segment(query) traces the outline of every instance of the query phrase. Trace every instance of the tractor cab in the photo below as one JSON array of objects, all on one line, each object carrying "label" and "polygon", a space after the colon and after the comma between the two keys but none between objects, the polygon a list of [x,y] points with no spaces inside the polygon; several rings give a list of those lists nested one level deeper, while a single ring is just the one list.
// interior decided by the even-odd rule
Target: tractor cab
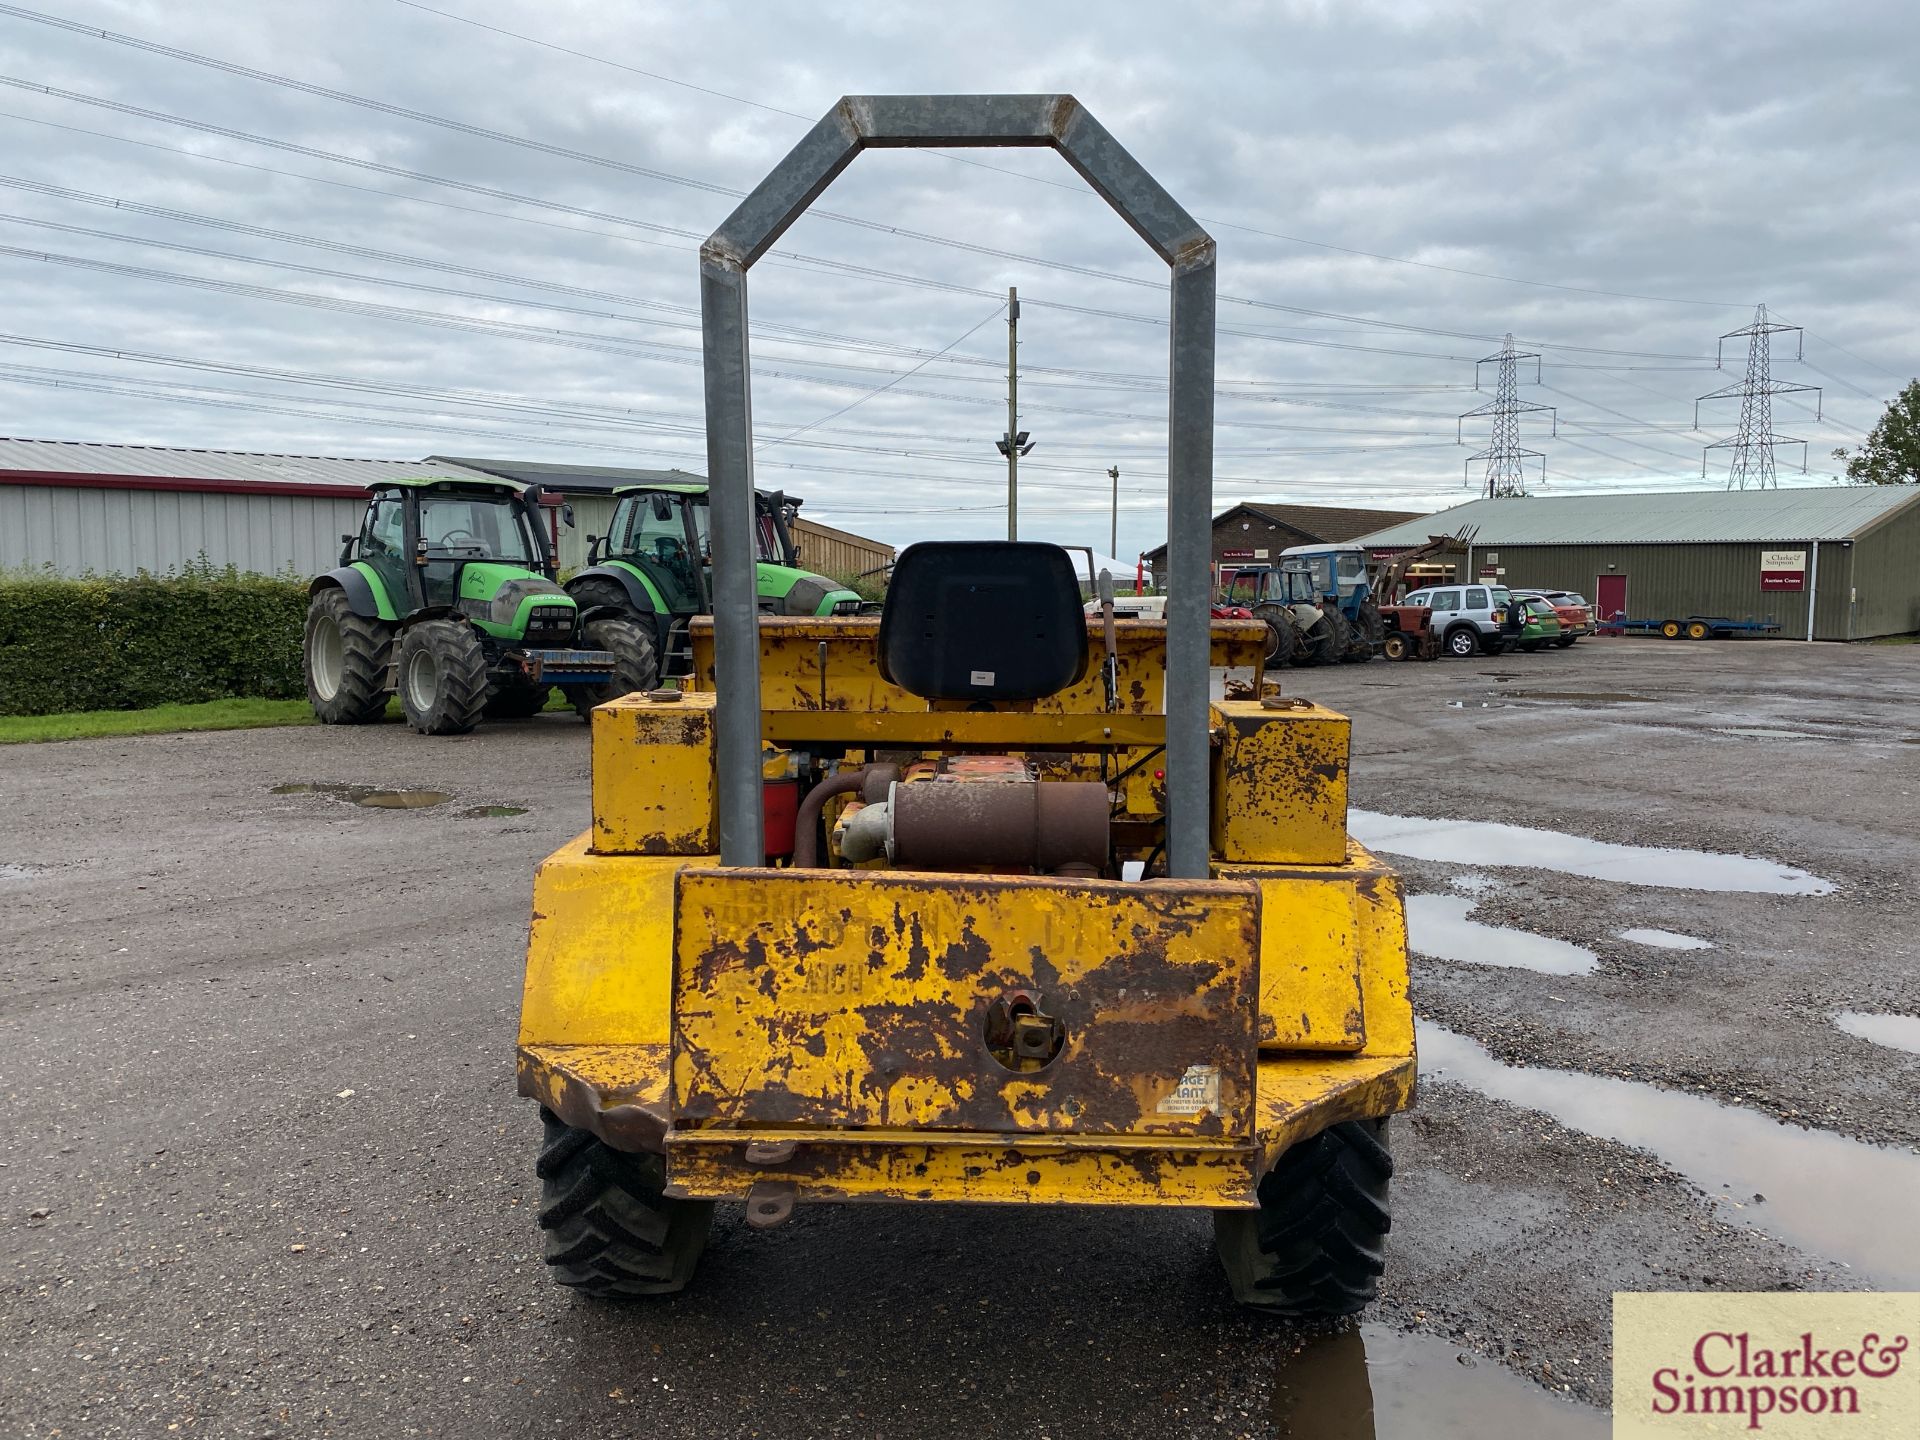
[{"label": "tractor cab", "polygon": [[397,613],[457,604],[463,596],[489,581],[504,582],[517,578],[553,580],[556,567],[537,513],[538,493],[507,482],[426,477],[383,482],[374,488],[358,535],[347,537],[341,564],[359,562],[374,573]]},{"label": "tractor cab", "polygon": [[1366,547],[1353,545],[1314,545],[1291,547],[1281,552],[1281,570],[1302,576],[1296,583],[1309,586],[1314,600],[1332,596],[1343,610],[1351,610],[1358,602],[1358,597],[1369,588]]}]

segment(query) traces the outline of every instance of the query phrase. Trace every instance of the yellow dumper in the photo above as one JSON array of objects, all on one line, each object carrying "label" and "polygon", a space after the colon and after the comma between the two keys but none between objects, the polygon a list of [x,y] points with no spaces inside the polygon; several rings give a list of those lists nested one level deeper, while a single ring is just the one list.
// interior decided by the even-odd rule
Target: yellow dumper
[{"label": "yellow dumper", "polygon": [[[592,829],[545,862],[537,876],[518,1053],[519,1091],[543,1107],[541,1224],[554,1277],[597,1296],[628,1297],[680,1290],[696,1266],[715,1201],[744,1202],[749,1226],[778,1225],[798,1203],[875,1201],[1156,1206],[1210,1209],[1228,1278],[1244,1303],[1289,1314],[1351,1314],[1373,1296],[1389,1221],[1386,1117],[1411,1103],[1416,1065],[1399,882],[1346,835],[1348,720],[1327,710],[1262,694],[1263,624],[1208,621],[1205,590],[1211,461],[1212,242],[1068,96],[852,97],[839,104],[702,250],[713,505],[713,619],[696,624],[691,687],[625,697],[592,713]],[[744,271],[850,156],[870,144],[1048,144],[1060,149],[1175,267],[1170,528],[1175,582],[1167,622],[1088,620],[1069,556],[1051,544],[939,541],[901,554],[880,619],[763,618],[753,605]]]}]

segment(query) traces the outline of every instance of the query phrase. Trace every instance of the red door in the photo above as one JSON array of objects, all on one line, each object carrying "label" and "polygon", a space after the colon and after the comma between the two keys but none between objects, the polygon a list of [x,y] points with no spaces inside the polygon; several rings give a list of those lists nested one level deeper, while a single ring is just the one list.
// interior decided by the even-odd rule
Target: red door
[{"label": "red door", "polygon": [[1624,615],[1626,610],[1627,576],[1622,573],[1596,576],[1596,626],[1609,623],[1618,615]]}]

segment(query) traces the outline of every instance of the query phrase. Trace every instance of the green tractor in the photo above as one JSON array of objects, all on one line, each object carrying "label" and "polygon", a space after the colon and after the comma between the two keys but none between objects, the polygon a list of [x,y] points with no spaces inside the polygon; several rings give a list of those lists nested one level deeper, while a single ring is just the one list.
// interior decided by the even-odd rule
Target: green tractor
[{"label": "green tractor", "polygon": [[[662,677],[684,676],[691,670],[690,619],[711,612],[708,486],[702,479],[625,486],[614,491],[617,503],[607,535],[589,537],[588,567],[567,581],[567,590],[585,612],[620,615],[632,622],[632,633],[622,634],[622,676],[643,675],[644,682],[628,688],[652,689]],[[838,582],[800,569],[790,525],[802,501],[781,492],[756,494],[758,605],[763,614],[829,616],[866,613],[871,604]],[[582,686],[572,694],[583,711],[627,691],[610,686]],[[598,642],[613,650],[611,632]]]},{"label": "green tractor", "polygon": [[306,687],[315,715],[325,724],[364,724],[382,718],[389,695],[397,688],[408,723],[421,734],[464,734],[484,718],[527,718],[544,708],[556,683],[580,708],[584,691],[624,693],[654,684],[646,635],[625,612],[594,611],[561,588],[539,512],[539,490],[505,481],[427,476],[382,481],[373,485],[360,532],[343,538],[341,566],[312,580],[304,640]]}]

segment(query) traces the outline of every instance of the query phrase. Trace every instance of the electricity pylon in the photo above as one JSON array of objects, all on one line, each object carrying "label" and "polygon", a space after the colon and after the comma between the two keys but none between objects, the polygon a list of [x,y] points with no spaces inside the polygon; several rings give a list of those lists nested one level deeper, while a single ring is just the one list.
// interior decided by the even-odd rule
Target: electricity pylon
[{"label": "electricity pylon", "polygon": [[1545,454],[1519,446],[1519,417],[1522,413],[1545,411],[1553,413],[1553,433],[1557,438],[1557,408],[1518,399],[1517,362],[1530,358],[1536,361],[1536,384],[1540,379],[1540,357],[1536,352],[1515,352],[1513,334],[1506,334],[1501,351],[1476,363],[1476,391],[1479,387],[1480,366],[1498,362],[1495,399],[1462,414],[1457,421],[1457,443],[1463,443],[1464,419],[1488,415],[1494,417],[1490,445],[1466,459],[1463,468],[1463,477],[1476,462],[1485,461],[1485,495],[1489,498],[1525,496],[1525,460],[1540,460],[1542,484],[1545,479]]},{"label": "electricity pylon", "polygon": [[[1820,396],[1820,387],[1771,379],[1770,372],[1770,336],[1776,333],[1792,332],[1802,336],[1796,361],[1803,358],[1804,338],[1800,327],[1769,322],[1765,304],[1760,304],[1751,323],[1720,337],[1715,364],[1720,365],[1725,339],[1747,336],[1748,352],[1744,379],[1697,398],[1693,429],[1699,430],[1699,404],[1704,401],[1739,396],[1742,401],[1738,432],[1703,446],[1702,475],[1706,477],[1709,452],[1718,449],[1732,449],[1726,489],[1777,488],[1774,447],[1799,443],[1803,450],[1801,474],[1807,469],[1807,441],[1780,435],[1772,430],[1772,395],[1810,391]],[[1822,418],[1823,400],[1816,399],[1816,421]]]}]

